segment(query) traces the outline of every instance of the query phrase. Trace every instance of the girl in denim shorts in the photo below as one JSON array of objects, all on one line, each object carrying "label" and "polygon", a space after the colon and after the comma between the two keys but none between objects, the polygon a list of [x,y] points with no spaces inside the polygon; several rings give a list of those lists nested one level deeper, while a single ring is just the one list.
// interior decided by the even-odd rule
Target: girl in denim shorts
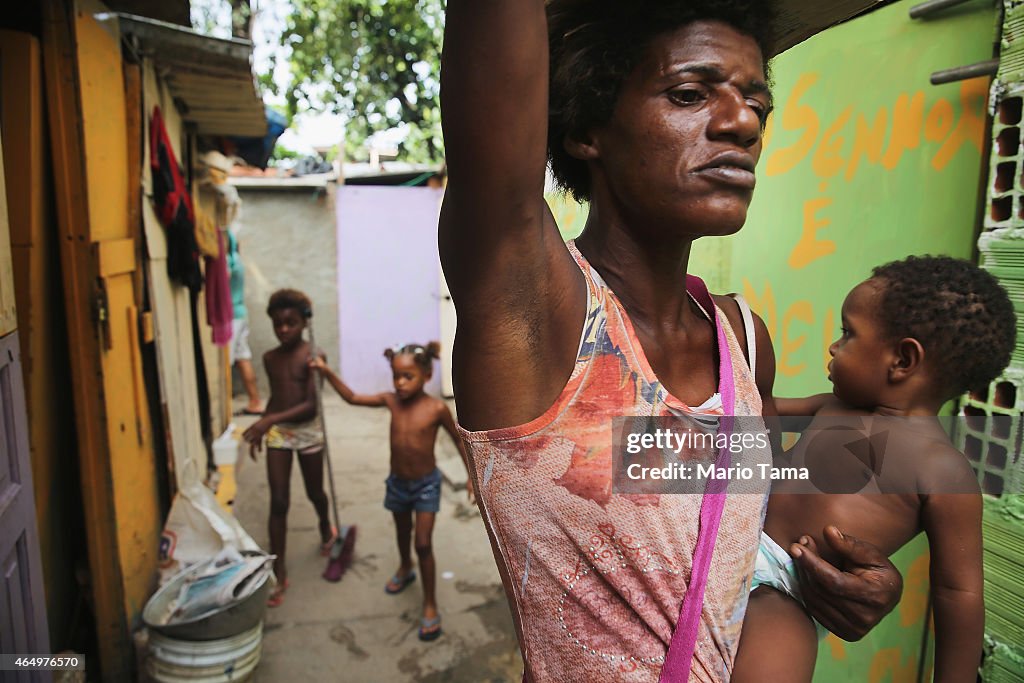
[{"label": "girl in denim shorts", "polygon": [[[392,367],[394,391],[373,395],[357,395],[319,358],[312,360],[310,365],[319,370],[347,403],[362,406],[387,407],[392,415],[390,433],[391,455],[391,473],[386,482],[385,508],[393,512],[401,564],[384,588],[388,594],[398,594],[416,579],[410,549],[410,539],[415,528],[415,549],[422,576],[424,599],[419,638],[430,642],[441,635],[441,619],[435,599],[436,570],[431,541],[435,517],[440,503],[441,474],[436,465],[434,446],[438,428],[443,427],[454,440],[465,463],[466,455],[464,444],[457,433],[451,412],[443,401],[424,392],[424,385],[432,377],[432,360],[439,357],[440,346],[436,341],[426,345],[412,344],[384,351]],[[466,482],[469,495],[473,501],[472,477]]]}]

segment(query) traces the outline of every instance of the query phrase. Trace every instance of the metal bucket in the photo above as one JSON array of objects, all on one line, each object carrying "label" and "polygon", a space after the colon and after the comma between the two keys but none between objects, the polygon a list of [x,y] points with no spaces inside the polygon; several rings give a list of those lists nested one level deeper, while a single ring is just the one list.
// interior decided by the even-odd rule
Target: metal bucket
[{"label": "metal bucket", "polygon": [[171,638],[156,632],[151,632],[149,638],[148,672],[153,681],[160,683],[182,683],[200,681],[207,683],[235,683],[249,680],[260,660],[262,649],[262,621],[253,628],[237,635],[225,639],[202,641],[188,641]]},{"label": "metal bucket", "polygon": [[[202,570],[201,565],[183,571],[176,575],[152,596],[144,608],[142,618],[151,633],[156,633],[175,639],[193,641],[208,641],[228,638],[250,630],[262,621],[266,608],[267,597],[271,586],[270,573],[257,579],[260,583],[251,595],[243,600],[223,606],[189,620],[166,624],[160,623],[162,616],[166,614],[170,603],[178,597],[182,585],[194,574]],[[247,550],[243,555],[257,554]]]}]

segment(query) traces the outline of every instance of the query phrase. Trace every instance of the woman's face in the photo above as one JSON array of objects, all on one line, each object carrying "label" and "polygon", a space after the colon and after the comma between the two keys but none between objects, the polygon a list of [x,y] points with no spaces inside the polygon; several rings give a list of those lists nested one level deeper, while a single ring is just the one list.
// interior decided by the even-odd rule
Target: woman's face
[{"label": "woman's face", "polygon": [[760,49],[752,38],[718,21],[697,21],[656,37],[633,72],[625,79],[611,121],[591,130],[582,149],[591,163],[595,202],[608,202],[632,229],[662,236],[730,235],[742,228],[755,184],[754,168],[761,153],[763,124],[773,104],[766,82]]}]

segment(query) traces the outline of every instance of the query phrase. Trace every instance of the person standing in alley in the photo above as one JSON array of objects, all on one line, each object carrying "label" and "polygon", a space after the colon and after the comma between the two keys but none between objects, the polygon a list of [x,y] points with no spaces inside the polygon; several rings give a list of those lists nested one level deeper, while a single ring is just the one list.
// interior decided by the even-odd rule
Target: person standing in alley
[{"label": "person standing in alley", "polygon": [[[767,66],[774,49],[771,3],[683,0],[448,0],[441,70],[441,104],[448,177],[438,231],[441,264],[459,317],[451,368],[460,426],[483,518],[515,623],[528,683],[695,681],[725,683],[731,675],[757,554],[766,491],[739,495],[718,481],[706,480],[696,495],[618,493],[613,483],[614,419],[624,416],[698,420],[727,429],[741,416],[766,437],[763,417],[774,418],[774,352],[766,324],[729,297],[713,295],[689,270],[693,242],[736,234],[746,221],[773,99]],[[902,578],[881,550],[846,535],[834,539],[838,566],[829,565],[808,546],[795,549],[811,612],[835,633],[858,639],[898,602]],[[544,197],[548,167],[559,187],[590,207],[580,238],[565,243]],[[741,456],[760,462],[768,448],[748,448]],[[721,449],[715,458],[730,464],[733,454]]]},{"label": "person standing in alley", "polygon": [[[452,414],[443,401],[424,392],[424,386],[431,377],[433,361],[440,357],[440,345],[436,341],[425,345],[413,344],[387,349],[384,354],[391,366],[394,391],[375,394],[356,394],[321,358],[312,358],[309,366],[320,372],[349,405],[388,408],[392,417],[390,433],[391,455],[391,474],[386,481],[385,508],[393,513],[401,565],[383,588],[388,595],[398,594],[414,581],[416,576],[410,551],[410,541],[415,533],[414,545],[421,573],[424,594],[423,609],[418,636],[424,642],[434,641],[442,635],[441,619],[436,600],[436,565],[431,542],[436,515],[440,509],[441,473],[436,464],[434,448],[438,428],[443,428],[455,442],[462,460],[466,463],[465,445],[457,432]],[[471,502],[475,502],[471,476],[467,481],[467,492]]]},{"label": "person standing in alley", "polygon": [[241,413],[245,415],[262,415],[263,407],[259,394],[255,373],[252,363],[252,352],[248,344],[249,330],[244,293],[244,265],[240,257],[238,240],[234,230],[230,228],[227,232],[228,248],[228,263],[233,312],[233,333],[230,347],[230,361],[238,368],[247,397],[247,402]]},{"label": "person standing in alley", "polygon": [[271,295],[267,310],[280,345],[264,354],[264,364],[270,383],[271,391],[265,414],[243,433],[243,437],[250,445],[250,454],[253,460],[265,441],[267,452],[267,473],[271,496],[269,521],[270,551],[276,556],[273,569],[278,583],[267,602],[271,608],[282,604],[288,583],[285,555],[293,453],[297,453],[306,493],[318,516],[321,554],[327,555],[339,532],[330,523],[328,501],[324,488],[324,437],[316,397],[316,374],[308,367],[311,357],[319,357],[323,354],[303,338],[308,313],[313,308],[307,294],[291,289],[281,289]]}]

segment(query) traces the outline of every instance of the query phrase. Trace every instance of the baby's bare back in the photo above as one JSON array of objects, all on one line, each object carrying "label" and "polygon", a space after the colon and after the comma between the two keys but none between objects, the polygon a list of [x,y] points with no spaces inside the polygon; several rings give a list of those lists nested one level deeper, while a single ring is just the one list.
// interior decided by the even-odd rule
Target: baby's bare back
[{"label": "baby's bare back", "polygon": [[434,448],[438,429],[441,425],[441,416],[444,405],[440,400],[424,394],[407,401],[401,401],[394,393],[388,396],[388,405],[392,415],[390,435],[391,455],[391,473],[402,479],[413,480],[420,479],[431,473],[436,467]]},{"label": "baby's bare back", "polygon": [[874,544],[890,556],[922,530],[921,509],[929,494],[956,492],[934,490],[939,473],[964,457],[955,450],[935,418],[878,416],[833,406],[819,413],[793,449],[787,453],[787,466],[807,468],[809,480],[781,480],[773,482],[764,531],[785,549],[805,535],[813,537],[825,560],[836,562],[841,559],[830,553],[821,533],[825,526],[834,525],[851,535]]}]

